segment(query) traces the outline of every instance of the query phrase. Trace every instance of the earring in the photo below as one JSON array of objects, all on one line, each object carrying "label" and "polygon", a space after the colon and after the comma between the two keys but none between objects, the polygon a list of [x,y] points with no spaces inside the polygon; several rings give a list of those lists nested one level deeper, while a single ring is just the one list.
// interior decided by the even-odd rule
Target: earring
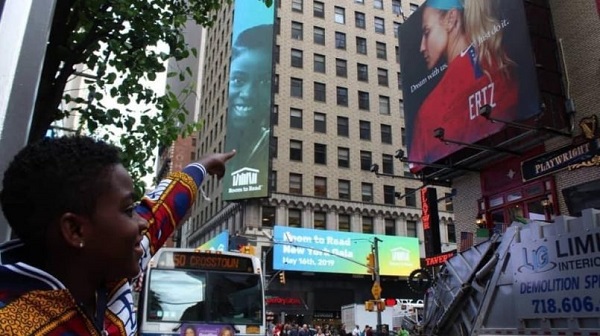
[{"label": "earring", "polygon": [[84,247],[84,243],[82,240],[79,244],[79,248],[83,248]]}]

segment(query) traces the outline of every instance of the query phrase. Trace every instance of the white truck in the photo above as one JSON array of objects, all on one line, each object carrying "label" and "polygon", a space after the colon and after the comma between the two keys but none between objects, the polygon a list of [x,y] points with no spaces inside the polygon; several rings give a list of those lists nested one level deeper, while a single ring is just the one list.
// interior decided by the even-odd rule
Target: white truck
[{"label": "white truck", "polygon": [[[342,323],[346,326],[348,330],[353,330],[356,325],[359,325],[361,332],[367,324],[375,329],[377,325],[377,311],[367,311],[364,304],[349,304],[341,307],[341,313]],[[392,329],[393,317],[393,310],[387,306],[386,309],[381,312],[381,324],[387,324],[390,330]]]},{"label": "white truck", "polygon": [[402,324],[414,335],[568,335],[589,336],[600,335],[600,210],[586,209],[580,218],[560,216],[553,223],[531,222],[527,224],[513,223],[504,234],[494,236],[488,240],[456,255],[444,264],[434,279],[434,285],[426,292],[423,322],[417,323],[406,317]]}]

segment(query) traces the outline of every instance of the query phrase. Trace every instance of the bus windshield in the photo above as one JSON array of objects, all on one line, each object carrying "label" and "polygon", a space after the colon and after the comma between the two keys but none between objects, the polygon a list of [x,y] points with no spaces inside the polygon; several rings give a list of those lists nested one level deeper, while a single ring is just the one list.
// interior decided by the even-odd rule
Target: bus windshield
[{"label": "bus windshield", "polygon": [[221,272],[184,269],[151,269],[148,279],[149,283],[147,296],[146,315],[148,322],[173,322],[210,323],[223,323],[235,325],[246,324],[261,324],[263,313],[261,279],[259,274]]}]

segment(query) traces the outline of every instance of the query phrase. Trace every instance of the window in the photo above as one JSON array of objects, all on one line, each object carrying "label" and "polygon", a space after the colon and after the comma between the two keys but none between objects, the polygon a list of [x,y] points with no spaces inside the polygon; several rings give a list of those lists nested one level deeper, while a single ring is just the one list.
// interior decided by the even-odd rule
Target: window
[{"label": "window", "polygon": [[348,180],[341,180],[341,178],[338,182],[338,198],[341,199],[345,200],[349,200],[351,199],[350,194],[350,181]]},{"label": "window", "polygon": [[362,91],[358,91],[358,96],[359,102],[358,100],[359,108],[359,109],[364,110],[369,110],[369,104],[370,106],[369,99],[369,93],[367,92]]},{"label": "window", "polygon": [[290,173],[289,178],[289,193],[292,194],[302,194],[302,174]]},{"label": "window", "polygon": [[405,198],[404,196],[406,206],[416,207],[417,206],[416,197],[416,189],[410,188],[405,188]]},{"label": "window", "polygon": [[290,160],[295,161],[302,161],[302,142],[297,140],[290,140]]},{"label": "window", "polygon": [[374,21],[375,31],[376,33],[385,34],[385,25],[384,20],[383,18],[375,17]]},{"label": "window", "polygon": [[337,49],[346,49],[346,34],[341,32],[335,32],[335,36],[336,46]]},{"label": "window", "polygon": [[274,93],[278,93],[279,91],[279,76],[277,73],[274,77],[274,81],[273,86]]},{"label": "window", "polygon": [[294,97],[302,98],[303,96],[303,83],[302,79],[298,78],[291,78],[290,89],[291,96]]},{"label": "window", "polygon": [[399,32],[400,26],[401,24],[398,22],[393,22],[394,37],[398,38],[397,37],[399,36]]},{"label": "window", "polygon": [[416,4],[410,3],[410,14],[414,13],[417,9],[418,11],[418,5]]},{"label": "window", "polygon": [[406,145],[406,130],[403,126],[401,129],[401,144],[404,148]]},{"label": "window", "polygon": [[365,233],[370,233],[370,234],[374,233],[373,217],[367,216],[363,216],[362,219],[362,232]]},{"label": "window", "polygon": [[392,10],[394,14],[398,15],[402,14],[401,3],[401,1],[399,0],[392,0]]},{"label": "window", "polygon": [[365,202],[373,202],[373,184],[371,183],[362,183],[361,186],[362,201]]},{"label": "window", "polygon": [[410,164],[407,162],[403,162],[403,175],[406,177],[414,177],[410,170]]},{"label": "window", "polygon": [[280,60],[280,46],[278,45],[276,45],[274,49],[274,53],[273,57],[276,63],[279,64]]},{"label": "window", "polygon": [[402,90],[402,77],[400,72],[397,72],[397,78],[398,90]]},{"label": "window", "polygon": [[342,59],[336,58],[336,76],[341,77],[347,77],[347,61]]},{"label": "window", "polygon": [[336,7],[338,6],[334,7],[334,20],[336,23],[345,24],[345,9],[341,7]]},{"label": "window", "polygon": [[392,218],[386,218],[384,219],[385,231],[385,235],[395,236],[396,234],[396,224],[394,219]]},{"label": "window", "polygon": [[290,227],[294,227],[299,228],[303,225],[301,225],[302,220],[301,215],[301,210],[297,209],[289,209],[288,212],[288,226]]},{"label": "window", "polygon": [[314,17],[324,18],[325,14],[324,13],[324,3],[319,1],[314,1],[313,6],[313,13]]},{"label": "window", "polygon": [[325,29],[320,27],[314,27],[313,34],[313,40],[315,44],[324,45],[325,45]]},{"label": "window", "polygon": [[390,205],[394,205],[395,203],[395,187],[393,186],[385,185],[383,186],[384,190],[383,189],[384,197],[384,203]]},{"label": "window", "polygon": [[366,55],[367,53],[367,43],[365,38],[360,37],[356,37],[356,47],[357,53]]},{"label": "window", "polygon": [[366,26],[365,14],[361,12],[356,11],[355,14],[355,26],[358,28],[363,28],[363,30]]},{"label": "window", "polygon": [[290,128],[302,129],[303,125],[302,110],[293,108],[291,108],[290,111]]},{"label": "window", "polygon": [[315,72],[324,73],[326,72],[326,59],[325,55],[318,54],[314,54],[314,64],[313,69]]},{"label": "window", "polygon": [[348,106],[348,89],[343,87],[337,87],[336,90],[336,95],[337,105],[344,106]]},{"label": "window", "polygon": [[321,144],[315,143],[314,146],[314,160],[315,164],[324,164],[324,166],[327,162],[326,161],[327,147],[325,144]]},{"label": "window", "polygon": [[302,50],[294,49],[292,49],[291,52],[291,64],[293,67],[302,68],[303,66],[303,54]]},{"label": "window", "polygon": [[349,121],[347,117],[337,117],[337,135],[340,136],[348,137],[349,135]]},{"label": "window", "polygon": [[373,7],[377,9],[383,9],[383,1],[381,0],[373,0]]},{"label": "window", "polygon": [[410,237],[418,237],[417,232],[417,222],[412,220],[408,220],[406,221],[407,231],[407,236]]},{"label": "window", "polygon": [[379,113],[385,115],[390,115],[390,106],[389,97],[380,95],[379,98]]},{"label": "window", "polygon": [[447,225],[448,242],[451,243],[456,243],[456,237],[455,224],[451,221],[449,221]]},{"label": "window", "polygon": [[399,47],[397,46],[395,46],[395,51],[396,63],[400,63],[400,56]]},{"label": "window", "polygon": [[303,12],[303,0],[292,0],[292,11],[301,12]]},{"label": "window", "polygon": [[349,159],[349,149],[347,148],[342,147],[338,147],[338,167],[350,168]]},{"label": "window", "polygon": [[326,102],[326,84],[322,83],[315,82],[314,85],[314,99],[315,101]]},{"label": "window", "polygon": [[368,82],[368,65],[359,63],[357,65],[357,78],[359,81]]},{"label": "window", "polygon": [[292,23],[291,32],[291,38],[293,39],[302,40],[303,38],[303,25],[302,23],[293,21]]},{"label": "window", "polygon": [[314,229],[325,230],[326,228],[326,212],[319,211],[315,211],[314,214]]},{"label": "window", "polygon": [[273,136],[272,138],[271,136],[270,150],[271,148],[271,154],[273,158],[277,158],[278,152],[278,138]]},{"label": "window", "polygon": [[385,144],[392,144],[392,130],[391,125],[381,124],[381,142]]},{"label": "window", "polygon": [[273,227],[275,224],[275,218],[276,210],[274,206],[262,206],[262,226],[269,227]]},{"label": "window", "polygon": [[453,212],[453,202],[452,193],[445,193],[445,198],[444,196],[445,203],[445,207],[446,211],[451,212]]},{"label": "window", "polygon": [[382,172],[385,174],[394,174],[393,156],[388,154],[383,154],[382,157]]},{"label": "window", "polygon": [[387,53],[386,44],[381,42],[376,42],[376,54],[378,59],[381,59],[386,60],[387,58]]},{"label": "window", "polygon": [[371,133],[370,126],[370,122],[368,121],[361,120],[359,123],[360,135],[360,139],[365,140],[371,140]]},{"label": "window", "polygon": [[387,70],[382,68],[378,68],[378,84],[382,86],[387,86],[389,85],[388,78],[388,72]]},{"label": "window", "polygon": [[274,29],[277,36],[278,35],[280,34],[281,25],[280,18],[277,18],[275,21]]},{"label": "window", "polygon": [[372,164],[372,153],[369,151],[362,151],[361,149],[360,154],[361,170],[368,171],[369,171]]},{"label": "window", "polygon": [[314,178],[314,192],[315,196],[322,197],[327,197],[327,181],[326,177],[322,177],[316,176]]},{"label": "window", "polygon": [[338,231],[345,232],[350,232],[350,216],[345,214],[339,214],[338,217]]},{"label": "window", "polygon": [[314,132],[319,133],[326,133],[326,115],[322,113],[316,112],[314,114]]}]

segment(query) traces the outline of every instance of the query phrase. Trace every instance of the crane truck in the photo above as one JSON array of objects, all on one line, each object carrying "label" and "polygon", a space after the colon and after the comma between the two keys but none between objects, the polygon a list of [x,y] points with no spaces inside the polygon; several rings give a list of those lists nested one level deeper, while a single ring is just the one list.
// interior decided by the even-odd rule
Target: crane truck
[{"label": "crane truck", "polygon": [[515,222],[502,234],[495,234],[488,240],[458,253],[446,261],[434,277],[434,283],[425,293],[425,303],[423,320],[419,322],[406,317],[402,324],[413,335],[480,335],[561,335],[600,336],[600,210],[585,209],[581,217],[559,216],[552,223],[532,221],[526,224]]}]

